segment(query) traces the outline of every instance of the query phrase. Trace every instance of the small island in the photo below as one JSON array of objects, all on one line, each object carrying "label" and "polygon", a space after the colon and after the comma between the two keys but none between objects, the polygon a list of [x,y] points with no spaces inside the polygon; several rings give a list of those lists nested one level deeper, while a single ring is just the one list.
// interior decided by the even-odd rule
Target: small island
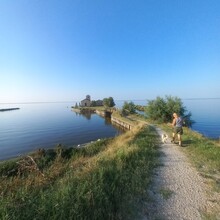
[{"label": "small island", "polygon": [[7,108],[5,109],[0,109],[0,112],[9,111],[15,110],[19,110],[21,108]]},{"label": "small island", "polygon": [[[95,113],[101,116],[106,118],[110,118],[110,119],[113,125],[114,124],[118,125],[123,128],[130,130],[134,125],[133,126],[133,121],[131,120],[127,117],[125,117],[126,115],[124,111],[126,109],[122,110],[118,109],[114,107],[115,103],[113,97],[105,98],[102,100],[92,100],[91,102],[91,96],[87,94],[86,99],[83,99],[78,105],[76,102],[75,106],[72,106],[72,111],[81,114],[91,113],[89,114]],[[127,107],[131,105],[128,103],[124,103],[128,105]],[[135,110],[133,110],[134,114]]]}]

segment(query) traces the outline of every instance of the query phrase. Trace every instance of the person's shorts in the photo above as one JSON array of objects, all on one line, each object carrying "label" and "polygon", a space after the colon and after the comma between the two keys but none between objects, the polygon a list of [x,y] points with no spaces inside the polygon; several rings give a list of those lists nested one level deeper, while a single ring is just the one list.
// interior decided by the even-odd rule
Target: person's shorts
[{"label": "person's shorts", "polygon": [[179,134],[182,135],[183,134],[183,130],[182,127],[174,127],[173,131],[175,134]]}]

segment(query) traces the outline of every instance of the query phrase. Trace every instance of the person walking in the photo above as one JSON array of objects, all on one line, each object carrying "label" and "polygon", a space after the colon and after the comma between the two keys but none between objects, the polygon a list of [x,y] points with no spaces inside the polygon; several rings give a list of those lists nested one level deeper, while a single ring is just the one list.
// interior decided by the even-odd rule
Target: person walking
[{"label": "person walking", "polygon": [[181,135],[183,134],[183,128],[182,130],[183,125],[183,121],[182,117],[180,117],[177,113],[173,113],[173,118],[172,127],[173,125],[172,141],[170,142],[174,143],[175,142],[176,134],[178,138],[178,142],[179,146],[182,146],[182,139]]}]

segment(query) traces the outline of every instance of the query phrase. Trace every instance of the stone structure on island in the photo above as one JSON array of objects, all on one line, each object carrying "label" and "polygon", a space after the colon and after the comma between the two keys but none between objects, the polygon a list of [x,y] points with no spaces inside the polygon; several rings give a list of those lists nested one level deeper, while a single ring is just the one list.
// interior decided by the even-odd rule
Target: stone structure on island
[{"label": "stone structure on island", "polygon": [[80,107],[92,107],[99,106],[103,106],[103,101],[101,100],[91,100],[91,96],[89,95],[87,95],[85,99],[80,102]]},{"label": "stone structure on island", "polygon": [[91,105],[91,99],[90,95],[87,95],[85,99],[81,101],[80,107],[81,106],[82,107],[90,107]]}]

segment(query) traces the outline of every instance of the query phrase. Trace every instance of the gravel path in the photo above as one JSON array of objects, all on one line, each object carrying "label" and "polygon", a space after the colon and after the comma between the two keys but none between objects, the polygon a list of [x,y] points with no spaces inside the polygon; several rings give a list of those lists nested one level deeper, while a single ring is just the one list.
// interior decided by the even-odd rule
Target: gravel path
[{"label": "gravel path", "polygon": [[[152,186],[149,192],[151,201],[144,205],[144,215],[143,220],[198,220],[203,219],[202,214],[207,211],[209,205],[210,199],[207,199],[207,187],[204,181],[205,181],[199,174],[191,165],[179,146],[170,143],[169,139],[166,144],[161,144],[161,166],[158,167],[155,172],[155,175]],[[163,132],[161,129],[157,128],[157,131],[160,136]]]}]

